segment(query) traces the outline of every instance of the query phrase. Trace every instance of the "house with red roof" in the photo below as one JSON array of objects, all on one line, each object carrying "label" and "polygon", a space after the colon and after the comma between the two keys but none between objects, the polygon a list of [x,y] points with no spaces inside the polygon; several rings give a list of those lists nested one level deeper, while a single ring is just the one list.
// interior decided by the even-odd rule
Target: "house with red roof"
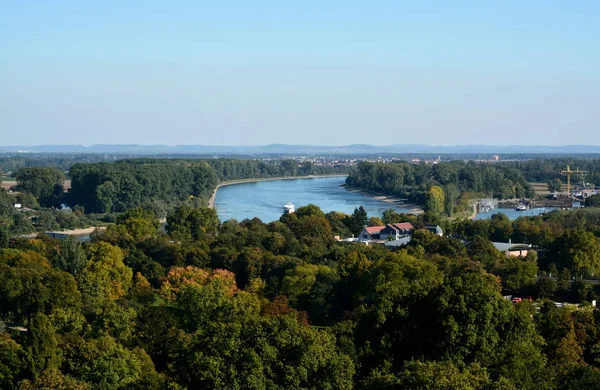
[{"label": "house with red roof", "polygon": [[377,226],[365,227],[358,237],[358,241],[365,241],[376,240],[380,239],[380,232],[387,226],[381,225],[383,226]]},{"label": "house with red roof", "polygon": [[405,236],[411,234],[414,229],[413,224],[406,222],[404,223],[400,223],[377,226],[365,227],[361,233],[358,238],[359,241],[380,240],[388,240],[393,239],[395,240]]}]

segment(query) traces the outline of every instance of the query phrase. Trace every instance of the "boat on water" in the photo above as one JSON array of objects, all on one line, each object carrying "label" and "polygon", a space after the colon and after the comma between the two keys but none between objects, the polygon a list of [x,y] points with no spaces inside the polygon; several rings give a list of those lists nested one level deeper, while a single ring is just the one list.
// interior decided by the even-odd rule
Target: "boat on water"
[{"label": "boat on water", "polygon": [[295,206],[291,202],[287,202],[283,207],[283,210],[284,214],[290,214],[295,212]]},{"label": "boat on water", "polygon": [[515,208],[516,211],[526,211],[528,208],[529,207],[525,204],[522,203],[518,204]]}]

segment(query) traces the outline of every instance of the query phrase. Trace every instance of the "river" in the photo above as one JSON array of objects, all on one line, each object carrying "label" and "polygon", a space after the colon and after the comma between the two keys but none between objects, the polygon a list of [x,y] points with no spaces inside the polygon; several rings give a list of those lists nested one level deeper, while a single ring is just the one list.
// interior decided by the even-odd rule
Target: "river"
[{"label": "river", "polygon": [[[263,181],[236,184],[220,187],[217,191],[215,202],[215,208],[221,221],[234,218],[239,221],[256,217],[260,218],[264,222],[271,222],[279,219],[283,210],[283,205],[289,201],[294,204],[297,208],[311,203],[317,205],[326,213],[330,211],[338,211],[351,214],[356,207],[363,206],[367,211],[369,216],[380,216],[385,209],[391,208],[399,212],[407,213],[414,212],[413,208],[387,202],[361,193],[349,191],[340,186],[345,183],[345,177],[332,177]],[[524,211],[517,211],[512,208],[498,208],[488,213],[478,213],[474,219],[488,219],[495,213],[504,213],[512,220],[522,216],[531,216],[536,215],[553,210],[549,208],[536,208]]]},{"label": "river", "polygon": [[506,214],[510,220],[513,220],[520,217],[531,216],[536,216],[548,212],[552,211],[556,208],[541,207],[537,207],[539,208],[534,208],[523,211],[518,211],[513,208],[497,208],[489,212],[485,213],[478,213],[474,219],[489,219],[493,214],[500,213]]},{"label": "river", "polygon": [[356,207],[363,206],[367,211],[369,216],[380,216],[385,209],[391,208],[399,212],[409,213],[414,210],[355,192],[349,191],[340,186],[345,183],[345,177],[326,177],[321,178],[263,181],[224,186],[218,189],[215,200],[215,208],[221,221],[234,218],[239,221],[256,217],[260,218],[264,222],[271,222],[279,219],[283,210],[283,205],[289,201],[298,208],[312,203],[318,206],[326,213],[330,211],[338,211],[351,214]]}]

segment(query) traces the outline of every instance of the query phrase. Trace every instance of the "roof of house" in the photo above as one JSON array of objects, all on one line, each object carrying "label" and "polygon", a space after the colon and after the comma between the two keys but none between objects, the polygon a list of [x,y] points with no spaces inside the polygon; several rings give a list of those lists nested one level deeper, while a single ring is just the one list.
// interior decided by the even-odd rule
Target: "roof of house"
[{"label": "roof of house", "polygon": [[397,229],[408,230],[413,230],[414,228],[414,226],[409,222],[405,222],[401,223],[396,223],[391,225],[397,228]]},{"label": "roof of house", "polygon": [[384,226],[369,226],[371,227],[366,227],[365,230],[370,234],[378,234],[386,227]]},{"label": "roof of house", "polygon": [[414,228],[412,224],[408,222],[403,223],[389,224],[385,226],[374,226],[366,227],[365,230],[371,235],[375,234],[379,234],[381,231],[387,227],[389,227],[395,230],[413,230]]},{"label": "roof of house", "polygon": [[430,230],[434,230],[438,232],[443,232],[442,228],[438,225],[425,225],[425,229]]},{"label": "roof of house", "polygon": [[510,243],[492,242],[493,246],[498,250],[503,252],[508,251],[513,251],[530,249],[532,247],[528,244]]}]

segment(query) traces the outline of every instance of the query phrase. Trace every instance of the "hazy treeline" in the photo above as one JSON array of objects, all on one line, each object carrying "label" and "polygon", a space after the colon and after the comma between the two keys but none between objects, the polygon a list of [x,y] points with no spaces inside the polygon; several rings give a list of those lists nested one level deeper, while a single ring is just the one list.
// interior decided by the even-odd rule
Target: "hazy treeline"
[{"label": "hazy treeline", "polygon": [[[592,159],[574,158],[552,158],[550,159],[537,159],[520,162],[508,162],[503,164],[515,167],[522,171],[526,179],[530,182],[545,182],[559,177],[565,183],[567,177],[559,172],[566,170],[568,164],[571,170],[577,169],[590,172],[585,177],[584,181],[600,185],[600,159],[596,158]],[[583,177],[579,175],[573,175],[572,182],[578,184],[582,184]]]},{"label": "hazy treeline", "polygon": [[34,154],[0,157],[0,174],[4,174],[10,172],[14,173],[21,168],[30,167],[51,167],[63,172],[67,172],[73,164],[88,162],[98,162],[112,160],[117,157],[111,158],[102,154],[42,154]]}]

